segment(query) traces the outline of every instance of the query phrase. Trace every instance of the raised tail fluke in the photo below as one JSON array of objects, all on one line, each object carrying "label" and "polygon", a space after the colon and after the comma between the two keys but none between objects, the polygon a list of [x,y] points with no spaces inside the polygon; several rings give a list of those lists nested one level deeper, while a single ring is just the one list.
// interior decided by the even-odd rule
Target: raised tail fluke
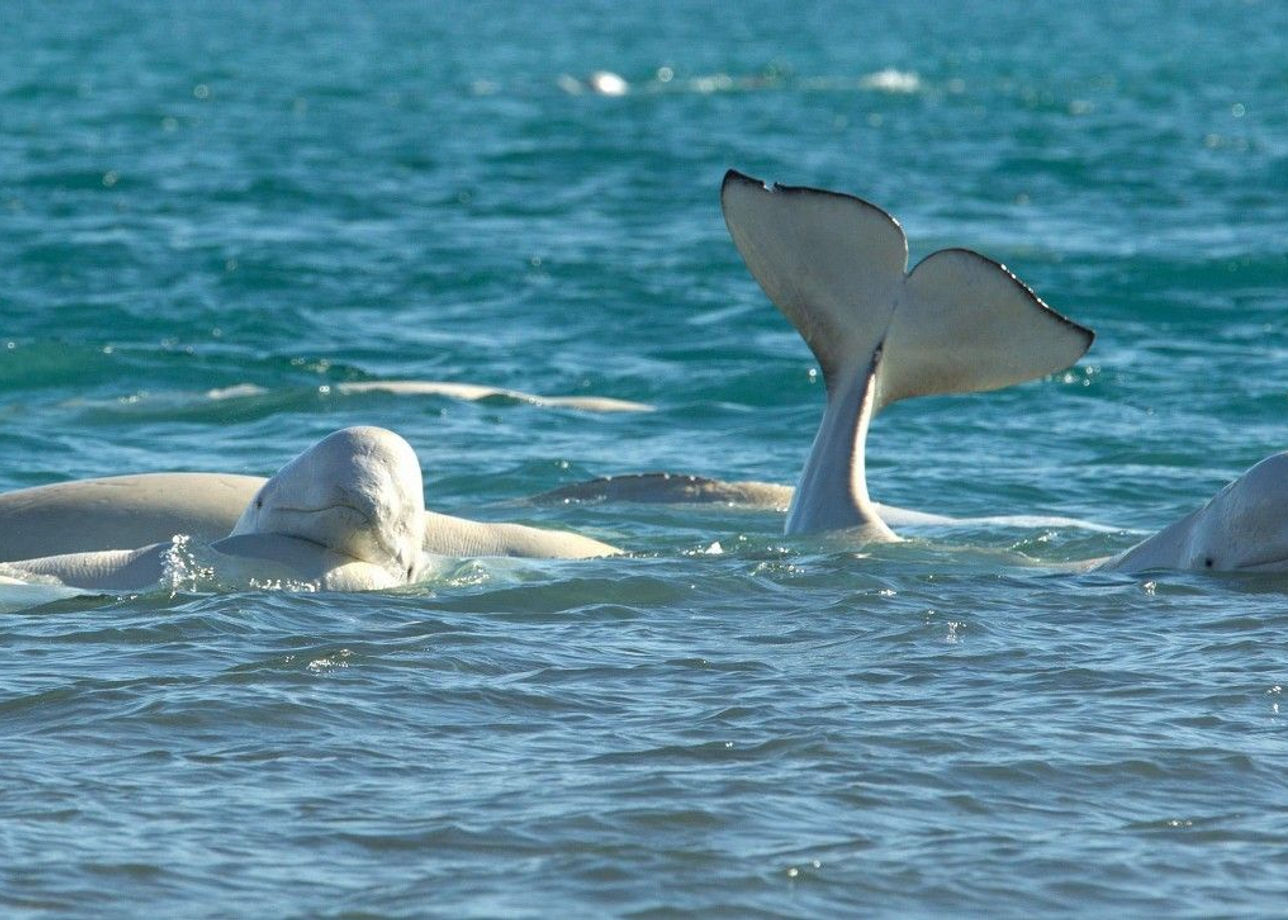
[{"label": "raised tail fluke", "polygon": [[879,372],[879,407],[908,396],[992,390],[1057,371],[1074,363],[1090,347],[1095,333],[1053,311],[1003,265],[967,249],[945,249],[930,255],[906,275],[907,243],[901,225],[881,208],[850,195],[811,188],[769,185],[730,169],[722,182],[721,205],[731,235],[749,270],[778,309],[792,322],[815,354],[828,380],[848,367],[867,367],[879,346],[884,352]]},{"label": "raised tail fluke", "polygon": [[864,442],[871,417],[891,402],[910,396],[992,390],[1054,372],[1072,364],[1090,347],[1094,333],[1053,311],[1002,265],[966,249],[946,249],[930,255],[907,274],[907,241],[899,222],[877,206],[851,196],[819,189],[769,185],[730,169],[722,182],[721,203],[728,229],[749,270],[778,309],[793,323],[820,362],[828,392],[828,405],[787,517],[787,533],[862,527],[877,539],[894,539],[868,497],[864,468]]},{"label": "raised tail fluke", "polygon": [[906,238],[897,222],[880,208],[848,195],[807,188],[771,186],[730,169],[726,174],[721,191],[722,209],[729,232],[748,269],[778,309],[791,321],[818,359],[828,385],[850,365],[867,366],[886,335],[897,303],[907,260]]},{"label": "raised tail fluke", "polygon": [[1090,347],[1095,333],[1051,309],[1003,265],[967,249],[944,249],[927,256],[905,277],[886,341],[887,358],[881,370],[882,405],[910,396],[993,390],[1060,371],[1076,362]]}]

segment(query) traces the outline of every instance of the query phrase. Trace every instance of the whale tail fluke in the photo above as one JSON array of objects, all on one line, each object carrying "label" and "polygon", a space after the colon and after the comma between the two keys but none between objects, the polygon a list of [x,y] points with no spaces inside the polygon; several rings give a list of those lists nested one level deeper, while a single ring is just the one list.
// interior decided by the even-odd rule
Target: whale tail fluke
[{"label": "whale tail fluke", "polygon": [[915,266],[907,279],[886,340],[890,354],[881,373],[881,389],[884,404],[910,396],[994,390],[1056,372],[1073,365],[1091,346],[1095,333],[1051,309],[1003,265],[966,249],[944,249],[930,255]]},{"label": "whale tail fluke", "polygon": [[1074,363],[1090,347],[1094,333],[1053,311],[1002,265],[966,249],[947,249],[931,254],[907,274],[907,240],[897,220],[875,205],[848,195],[810,188],[768,185],[730,169],[721,187],[721,204],[728,229],[749,270],[777,308],[794,324],[819,361],[827,388],[828,405],[788,512],[787,533],[856,528],[876,539],[895,539],[868,496],[865,475],[865,440],[871,418],[890,402],[912,396],[992,390],[1058,371]]},{"label": "whale tail fluke", "polygon": [[907,242],[899,222],[880,208],[853,196],[805,187],[770,186],[730,169],[721,187],[722,208],[731,236],[750,271],[772,301],[800,332],[820,363],[829,392],[849,373],[866,370],[879,350],[875,409],[909,396],[992,390],[1057,371],[1074,363],[1089,347],[1095,334],[1051,309],[1002,265],[966,249],[945,249],[928,256],[906,275]]}]

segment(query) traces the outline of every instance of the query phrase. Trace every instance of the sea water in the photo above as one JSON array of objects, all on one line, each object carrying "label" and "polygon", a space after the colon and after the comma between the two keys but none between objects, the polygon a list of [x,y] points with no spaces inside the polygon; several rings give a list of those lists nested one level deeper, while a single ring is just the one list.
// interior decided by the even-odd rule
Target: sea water
[{"label": "sea water", "polygon": [[[275,3],[15,4],[0,15],[0,489],[120,473],[182,469],[268,474],[314,440],[346,424],[390,426],[417,447],[435,510],[581,531],[631,551],[598,561],[456,560],[410,590],[368,594],[182,590],[11,602],[0,622],[0,907],[7,916],[303,917],[1281,915],[1288,900],[1288,580],[1272,576],[1069,574],[1059,564],[1117,552],[1189,511],[1260,458],[1288,446],[1288,7],[1275,2],[946,4]],[[790,483],[800,470],[825,399],[812,355],[743,269],[720,218],[718,184],[730,166],[760,178],[860,194],[899,217],[916,260],[943,246],[969,246],[1005,263],[1055,308],[1098,332],[1090,353],[1066,372],[996,393],[908,400],[886,410],[871,430],[868,479],[877,501],[957,516],[1058,515],[1108,526],[919,527],[887,547],[782,537],[782,512],[705,505],[531,504],[526,496],[596,476],[655,470]],[[486,384],[540,395],[606,395],[653,404],[653,413],[595,414],[498,396],[480,401],[339,390],[337,382],[408,379]]]}]

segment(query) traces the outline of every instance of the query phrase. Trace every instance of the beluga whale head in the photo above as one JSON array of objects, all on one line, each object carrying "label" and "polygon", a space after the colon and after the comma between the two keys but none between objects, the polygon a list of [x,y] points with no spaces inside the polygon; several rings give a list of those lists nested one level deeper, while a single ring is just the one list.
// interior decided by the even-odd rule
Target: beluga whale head
[{"label": "beluga whale head", "polygon": [[1288,571],[1288,452],[1282,452],[1260,461],[1239,478],[1225,487],[1195,514],[1182,568],[1222,571],[1246,571],[1261,572]]},{"label": "beluga whale head", "polygon": [[425,513],[421,467],[413,449],[401,436],[383,428],[364,426],[343,429],[330,434],[290,461],[262,486],[244,510],[230,535],[273,534],[313,542],[331,551],[386,569],[398,582],[414,581],[422,569]]},{"label": "beluga whale head", "polygon": [[1224,487],[1202,507],[1103,565],[1106,569],[1136,571],[1157,568],[1236,572],[1288,572],[1288,452],[1281,452],[1262,460],[1237,479]]}]

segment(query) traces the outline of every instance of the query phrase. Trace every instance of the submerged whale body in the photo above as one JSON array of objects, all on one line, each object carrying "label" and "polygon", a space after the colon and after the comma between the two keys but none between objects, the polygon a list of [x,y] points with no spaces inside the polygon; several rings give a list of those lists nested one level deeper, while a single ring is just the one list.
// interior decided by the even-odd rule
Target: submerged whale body
[{"label": "submerged whale body", "polygon": [[[791,486],[754,480],[727,481],[690,474],[654,472],[608,476],[566,485],[529,497],[528,501],[536,504],[613,503],[705,504],[747,509],[784,512],[790,505],[795,490]],[[1117,532],[1116,528],[1085,520],[1053,515],[994,515],[961,517],[924,512],[876,502],[871,505],[888,526],[972,527],[991,526],[1034,528],[1062,527],[1102,532]]]}]

